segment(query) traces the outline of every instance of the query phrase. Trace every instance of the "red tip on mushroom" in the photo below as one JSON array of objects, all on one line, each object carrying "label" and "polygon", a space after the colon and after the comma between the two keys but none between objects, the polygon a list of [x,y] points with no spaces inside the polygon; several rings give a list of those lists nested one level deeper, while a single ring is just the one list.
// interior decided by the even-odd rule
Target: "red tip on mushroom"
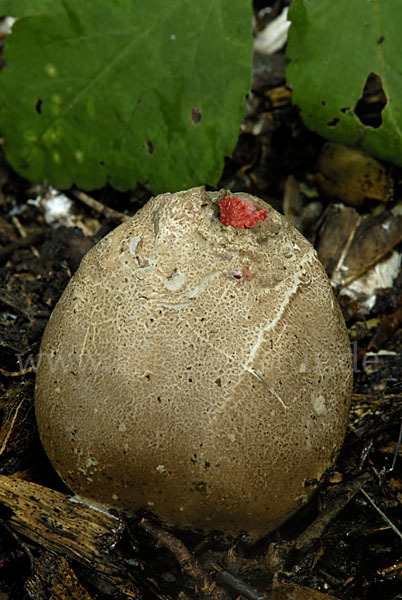
[{"label": "red tip on mushroom", "polygon": [[219,201],[220,213],[220,220],[225,226],[229,225],[241,229],[254,227],[259,220],[264,221],[266,218],[267,209],[258,210],[251,201],[239,198],[235,196],[231,196]]}]

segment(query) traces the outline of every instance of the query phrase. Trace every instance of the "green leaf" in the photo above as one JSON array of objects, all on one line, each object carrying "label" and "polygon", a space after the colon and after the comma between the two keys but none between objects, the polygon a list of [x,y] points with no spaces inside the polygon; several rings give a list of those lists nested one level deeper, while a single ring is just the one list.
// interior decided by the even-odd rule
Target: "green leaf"
[{"label": "green leaf", "polygon": [[[205,183],[215,184],[222,173],[224,155],[230,155],[237,140],[240,121],[244,113],[245,97],[251,82],[251,3],[240,0],[146,0],[109,0],[85,3],[80,0],[35,1],[32,15],[24,2],[20,0],[14,4],[25,16],[16,22],[6,42],[4,57],[7,65],[0,74],[0,124],[7,159],[20,174],[33,180],[45,180],[60,188],[68,188],[74,183],[85,189],[99,188],[108,182],[118,189],[130,189],[140,182],[148,185],[154,192],[178,190]],[[0,12],[4,12],[11,2],[0,2]]]},{"label": "green leaf", "polygon": [[20,18],[26,16],[39,13],[45,10],[56,9],[58,4],[55,0],[0,0],[0,15],[7,15]]},{"label": "green leaf", "polygon": [[[402,21],[402,3],[393,0],[294,0],[289,11],[291,23],[287,53],[290,62],[287,72],[287,79],[293,88],[292,99],[301,109],[301,116],[308,127],[328,139],[356,147],[382,159],[402,165],[402,40],[399,25]],[[361,99],[368,76],[381,84],[386,98],[386,103],[381,113],[382,121],[374,125],[363,122],[355,112],[357,103]]]}]

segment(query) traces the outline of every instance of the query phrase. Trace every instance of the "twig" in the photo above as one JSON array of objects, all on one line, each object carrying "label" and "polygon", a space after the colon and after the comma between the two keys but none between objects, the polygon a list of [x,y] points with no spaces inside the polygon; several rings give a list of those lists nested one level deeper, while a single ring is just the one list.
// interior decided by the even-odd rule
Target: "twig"
[{"label": "twig", "polygon": [[23,549],[27,556],[29,560],[32,569],[33,566],[34,560],[34,559],[31,551],[28,546],[15,531],[14,531],[3,521],[2,520],[2,525],[7,531],[16,541],[19,546]]},{"label": "twig", "polygon": [[[12,221],[15,227],[23,240],[27,238],[27,234],[25,230],[19,220],[16,216],[12,216]],[[41,256],[40,255],[37,249],[32,245],[30,245],[30,249],[33,254],[37,257]]]},{"label": "twig", "polygon": [[132,218],[112,208],[105,205],[81,191],[79,190],[74,190],[73,193],[75,197],[87,206],[99,214],[104,214],[108,216],[112,217],[123,222],[128,220]]},{"label": "twig", "polygon": [[191,554],[187,548],[181,541],[171,534],[155,525],[148,519],[142,518],[138,525],[143,529],[155,540],[158,546],[167,549],[174,555],[180,566],[181,570],[191,578],[196,586],[205,597],[211,600],[229,600],[229,596],[205,571],[197,559]]},{"label": "twig", "polygon": [[[361,221],[361,217],[357,216],[354,226],[351,230],[344,246],[340,255],[337,263],[332,271],[330,278],[331,282],[337,284],[340,282],[338,280],[342,271],[342,267],[347,254],[349,251],[351,246],[358,227]],[[346,285],[345,281],[342,287]],[[348,284],[352,282],[349,280]]]},{"label": "twig", "polygon": [[5,246],[0,248],[0,263],[4,263],[13,252],[21,248],[33,247],[36,244],[40,243],[44,240],[44,236],[42,232],[38,232],[29,234],[25,237],[11,242]]},{"label": "twig", "polygon": [[221,583],[225,585],[230,588],[238,594],[242,595],[250,600],[269,600],[267,595],[262,595],[256,590],[240,579],[224,569],[219,565],[215,563],[211,563],[211,566],[218,572]]},{"label": "twig", "polygon": [[23,397],[8,418],[6,417],[0,429],[0,456],[2,455],[7,446],[7,444],[13,431],[13,429],[19,415],[20,410],[22,406],[27,399]]},{"label": "twig", "polygon": [[12,530],[56,553],[78,561],[86,566],[94,569],[113,580],[123,569],[111,551],[120,539],[122,525],[120,520],[110,514],[97,511],[85,505],[72,502],[68,496],[37,484],[12,477],[0,475],[0,503],[10,509],[10,516],[4,520]]},{"label": "twig", "polygon": [[384,465],[379,474],[380,487],[382,488],[384,483],[387,476],[393,472],[395,467],[402,441],[402,423],[401,421],[399,434],[398,439],[395,450],[391,467],[388,470]]},{"label": "twig", "polygon": [[362,493],[367,499],[375,509],[385,521],[402,540],[402,534],[399,529],[395,526],[387,516],[375,503],[372,499],[362,487],[360,490]]},{"label": "twig", "polygon": [[370,478],[370,474],[363,474],[342,488],[342,496],[333,500],[324,513],[319,515],[317,519],[295,540],[295,548],[298,550],[305,550],[313,544],[316,540],[320,538],[326,528],[334,518],[349,502],[362,487]]},{"label": "twig", "polygon": [[394,470],[399,453],[402,441],[402,421],[400,425],[400,430],[397,444],[395,450],[394,456],[393,457],[393,461],[391,467],[388,472],[392,472]]},{"label": "twig", "polygon": [[5,376],[8,377],[14,377],[23,376],[36,370],[36,366],[31,366],[24,369],[17,371],[9,371],[4,369],[0,367],[0,373]]}]

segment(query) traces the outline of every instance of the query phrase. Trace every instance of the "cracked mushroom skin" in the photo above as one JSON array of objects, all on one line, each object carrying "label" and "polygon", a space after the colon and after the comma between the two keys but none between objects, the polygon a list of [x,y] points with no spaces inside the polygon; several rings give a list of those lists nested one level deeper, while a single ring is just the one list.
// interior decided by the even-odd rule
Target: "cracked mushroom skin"
[{"label": "cracked mushroom skin", "polygon": [[266,215],[248,230],[223,224],[219,218],[219,202],[232,195],[230,191],[208,192],[202,187],[153,198],[128,221],[120,225],[87,253],[51,315],[42,341],[35,393],[36,416],[42,443],[55,469],[69,487],[79,496],[132,513],[143,507],[155,513],[166,525],[205,531],[219,530],[228,538],[244,532],[252,542],[290,518],[308,499],[327,469],[331,467],[343,440],[352,387],[352,361],[345,323],[325,273],[311,244],[282,216],[262,200],[247,194],[235,194]]}]

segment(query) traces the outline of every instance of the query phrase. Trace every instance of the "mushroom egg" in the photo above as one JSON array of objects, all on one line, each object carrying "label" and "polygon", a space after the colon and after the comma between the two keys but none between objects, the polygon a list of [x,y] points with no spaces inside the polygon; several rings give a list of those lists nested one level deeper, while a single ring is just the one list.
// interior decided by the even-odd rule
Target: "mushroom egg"
[{"label": "mushroom egg", "polygon": [[[244,533],[252,542],[284,522],[306,503],[327,470],[332,466],[344,438],[352,385],[352,360],[345,323],[324,270],[311,244],[281,215],[265,202],[247,194],[232,195],[230,191],[207,192],[203,186],[182,192],[159,195],[105,237],[86,254],[51,315],[42,340],[35,392],[35,409],[41,440],[52,464],[69,488],[81,497],[132,513],[145,508],[155,513],[165,525],[208,532],[221,530],[226,538]],[[244,227],[220,220],[220,206],[232,198],[244,202],[254,220]]]}]

